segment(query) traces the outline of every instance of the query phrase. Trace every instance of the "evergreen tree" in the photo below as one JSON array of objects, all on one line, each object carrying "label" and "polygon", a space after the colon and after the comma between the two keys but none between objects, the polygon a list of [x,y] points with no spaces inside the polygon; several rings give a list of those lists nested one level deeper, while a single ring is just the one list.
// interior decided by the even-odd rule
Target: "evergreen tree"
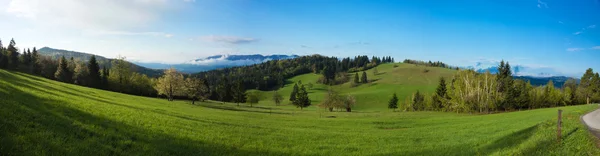
[{"label": "evergreen tree", "polygon": [[239,79],[238,81],[232,89],[233,93],[233,102],[237,103],[238,107],[240,103],[244,103],[246,99],[246,96],[244,87],[241,81]]},{"label": "evergreen tree", "polygon": [[361,79],[362,84],[363,83],[368,83],[367,75],[366,72],[363,71]]},{"label": "evergreen tree", "polygon": [[293,102],[294,105],[302,109],[311,105],[311,102],[308,96],[308,94],[304,86],[302,85],[298,92],[296,96],[296,98]]},{"label": "evergreen tree", "polygon": [[1,39],[0,41],[0,69],[6,68],[6,67],[8,63],[8,59],[6,55],[5,56],[5,52]]},{"label": "evergreen tree", "polygon": [[65,59],[63,55],[59,60],[59,65],[54,75],[55,79],[59,81],[64,82],[70,83],[70,82],[72,79],[70,72],[67,66],[68,66],[66,59]]},{"label": "evergreen tree", "polygon": [[388,107],[389,109],[393,109],[395,111],[398,107],[398,99],[396,93],[394,93],[392,98],[390,99],[388,103]]},{"label": "evergreen tree", "polygon": [[298,93],[298,84],[295,84],[292,91],[290,95],[290,99],[288,99],[292,102],[293,102],[295,101],[297,97],[296,97]]},{"label": "evergreen tree", "polygon": [[420,92],[420,91],[416,90],[418,91],[414,94],[413,101],[413,109],[416,110],[423,110],[424,108],[424,97]]},{"label": "evergreen tree", "polygon": [[31,59],[32,67],[31,71],[33,74],[40,75],[41,73],[42,67],[40,57],[38,52],[36,48],[34,47],[31,55],[32,61]]},{"label": "evergreen tree", "polygon": [[15,48],[16,44],[14,40],[15,39],[11,39],[11,40],[6,50],[6,52],[8,59],[8,68],[11,69],[17,69],[19,64],[19,54],[17,49],[16,46]]},{"label": "evergreen tree", "polygon": [[354,80],[354,84],[359,84],[360,82],[359,76],[358,73],[355,73]]},{"label": "evergreen tree", "polygon": [[100,68],[95,56],[93,54],[90,59],[87,65],[87,69],[89,73],[89,78],[88,78],[90,82],[89,83],[90,86],[95,88],[99,88],[101,84],[102,79],[100,75]]},{"label": "evergreen tree", "polygon": [[443,102],[446,101],[447,97],[448,97],[447,92],[446,82],[444,78],[442,77],[441,76],[439,83],[439,84],[433,97],[432,98],[432,104],[434,108],[438,109],[443,107]]}]

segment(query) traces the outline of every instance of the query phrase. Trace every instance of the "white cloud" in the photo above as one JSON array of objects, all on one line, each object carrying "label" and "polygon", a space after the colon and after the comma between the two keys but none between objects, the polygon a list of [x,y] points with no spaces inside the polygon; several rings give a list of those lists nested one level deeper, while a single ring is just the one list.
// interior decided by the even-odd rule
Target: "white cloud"
[{"label": "white cloud", "polygon": [[15,16],[33,20],[36,24],[45,26],[49,25],[61,27],[67,27],[85,30],[89,29],[94,30],[125,30],[142,27],[149,23],[158,19],[162,13],[170,9],[172,0],[12,0],[9,4],[6,12]]},{"label": "white cloud", "polygon": [[567,48],[566,51],[572,52],[584,50],[584,48]]},{"label": "white cloud", "polygon": [[577,35],[578,35],[584,32],[580,31],[579,31],[572,34]]},{"label": "white cloud", "polygon": [[540,0],[538,0],[537,8],[538,6],[538,8],[542,8],[543,5],[544,7],[545,8],[549,8],[546,2],[544,2]]},{"label": "white cloud", "polygon": [[595,46],[590,49],[596,50],[600,50],[600,46]]},{"label": "white cloud", "polygon": [[174,36],[175,35],[167,33],[161,32],[139,32],[121,31],[101,31],[95,30],[87,31],[82,32],[87,35],[109,35],[128,36],[148,36],[163,37],[170,38]]},{"label": "white cloud", "polygon": [[596,25],[592,25],[588,26],[588,28],[592,29],[596,27]]},{"label": "white cloud", "polygon": [[258,40],[259,39],[243,37],[231,36],[219,36],[209,35],[211,36],[206,36],[201,38],[205,41],[211,42],[215,42],[231,44],[244,44],[248,43],[257,42]]}]

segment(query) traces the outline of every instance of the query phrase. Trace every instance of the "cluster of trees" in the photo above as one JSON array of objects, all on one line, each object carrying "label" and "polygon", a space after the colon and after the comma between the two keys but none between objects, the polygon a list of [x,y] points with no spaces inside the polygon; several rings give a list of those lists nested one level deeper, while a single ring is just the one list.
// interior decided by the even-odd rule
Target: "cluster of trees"
[{"label": "cluster of trees", "polygon": [[143,74],[132,72],[131,64],[125,61],[125,58],[116,59],[111,61],[111,68],[101,68],[95,56],[92,56],[88,62],[72,58],[68,59],[63,56],[57,60],[52,57],[39,55],[37,48],[29,49],[23,49],[23,51],[19,51],[16,46],[16,43],[13,38],[5,49],[0,39],[0,68],[18,71],[40,76],[50,79],[73,84],[95,88],[108,90],[136,95],[151,96],[156,96],[156,91],[153,87],[156,79],[150,78]]},{"label": "cluster of trees", "polygon": [[327,57],[319,55],[313,55],[309,56],[304,56],[293,59],[275,60],[268,61],[260,64],[238,67],[234,67],[197,73],[192,76],[204,79],[207,85],[209,94],[208,98],[212,100],[217,100],[227,102],[234,102],[235,90],[230,88],[238,88],[264,90],[275,90],[281,88],[287,83],[286,79],[299,75],[310,73],[321,74],[322,76],[320,83],[333,85],[346,82],[349,80],[347,72],[360,71],[366,70],[374,67],[379,64],[393,62],[393,58],[389,57],[385,57],[381,58],[377,57],[358,56],[350,59],[350,57],[339,59],[335,57]]},{"label": "cluster of trees", "polygon": [[363,70],[362,75],[359,79],[358,71],[356,74],[355,72],[353,84],[356,85],[367,83],[368,83],[368,80],[366,72],[365,73]]},{"label": "cluster of trees", "polygon": [[439,67],[451,69],[455,69],[457,70],[460,68],[453,66],[451,66],[445,63],[438,61],[434,62],[430,61],[424,61],[416,60],[406,59],[402,62],[405,63],[419,65],[427,66],[432,67]]},{"label": "cluster of trees", "polygon": [[[448,111],[460,113],[491,113],[501,111],[511,111],[515,110],[543,108],[573,105],[595,102],[600,102],[600,77],[592,69],[588,69],[581,79],[581,83],[579,85],[575,79],[569,79],[562,88],[556,88],[551,80],[544,86],[534,87],[528,82],[513,79],[509,63],[502,61],[498,69],[498,74],[491,74],[489,71],[485,73],[478,73],[472,70],[461,70],[453,77],[452,81],[448,82],[443,78],[440,79],[438,87],[433,95],[425,95],[418,92],[406,98],[406,101],[400,108],[405,111]],[[398,108],[397,103],[397,96],[391,98],[388,108],[393,109]]]},{"label": "cluster of trees", "polygon": [[345,109],[346,112],[351,112],[351,108],[355,105],[356,101],[355,97],[351,95],[342,96],[336,91],[330,88],[327,93],[324,100],[318,105],[319,107],[328,109],[331,113],[334,109]]}]

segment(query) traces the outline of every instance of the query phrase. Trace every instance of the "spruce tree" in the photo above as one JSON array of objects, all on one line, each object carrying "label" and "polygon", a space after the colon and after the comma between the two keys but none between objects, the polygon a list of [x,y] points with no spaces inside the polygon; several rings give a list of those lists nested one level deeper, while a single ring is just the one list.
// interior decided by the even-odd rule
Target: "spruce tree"
[{"label": "spruce tree", "polygon": [[16,46],[14,39],[11,39],[11,40],[6,50],[7,55],[8,59],[8,68],[11,69],[17,69],[19,64],[19,55],[18,51],[15,46]]},{"label": "spruce tree", "polygon": [[32,65],[31,69],[33,74],[37,74],[37,75],[41,74],[41,70],[42,66],[41,65],[39,53],[38,53],[36,48],[34,47],[31,55],[32,60],[31,61]]},{"label": "spruce tree", "polygon": [[93,54],[90,59],[87,65],[89,76],[90,86],[96,88],[100,87],[102,79],[100,75],[100,68],[95,56]]},{"label": "spruce tree", "polygon": [[240,103],[244,103],[246,99],[246,96],[244,86],[241,80],[238,80],[235,85],[232,89],[233,89],[233,101],[239,106]]},{"label": "spruce tree", "polygon": [[59,60],[59,65],[56,72],[55,73],[55,77],[58,81],[65,82],[70,82],[70,81],[72,78],[69,73],[70,73],[69,69],[68,68],[68,64],[63,55]]},{"label": "spruce tree", "polygon": [[434,95],[432,100],[434,108],[442,108],[443,106],[443,100],[444,102],[446,98],[447,100],[447,89],[445,79],[442,77],[441,76],[438,87],[436,89],[435,95]]},{"label": "spruce tree", "polygon": [[0,69],[6,68],[8,61],[7,56],[4,55],[4,50],[5,52],[1,39],[0,42]]},{"label": "spruce tree", "polygon": [[395,111],[398,107],[398,99],[396,93],[394,93],[392,98],[389,100],[388,107],[389,109],[393,109]]},{"label": "spruce tree", "polygon": [[298,91],[299,87],[298,89],[298,84],[295,84],[292,91],[290,95],[290,99],[288,99],[292,102],[293,102],[297,99],[296,98]]},{"label": "spruce tree", "polygon": [[301,110],[306,107],[310,106],[311,104],[311,102],[308,96],[308,94],[304,86],[302,85],[298,92],[296,96],[296,98],[293,102],[294,105],[301,108]]},{"label": "spruce tree", "polygon": [[361,83],[360,82],[359,76],[358,73],[355,73],[354,79],[354,83],[357,84]]},{"label": "spruce tree", "polygon": [[366,72],[363,71],[361,81],[363,83],[368,83],[367,75]]}]

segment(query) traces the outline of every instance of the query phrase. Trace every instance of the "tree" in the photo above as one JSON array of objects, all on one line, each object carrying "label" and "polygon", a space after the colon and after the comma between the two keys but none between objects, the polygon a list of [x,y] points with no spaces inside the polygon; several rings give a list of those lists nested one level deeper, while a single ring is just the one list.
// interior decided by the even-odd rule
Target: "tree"
[{"label": "tree", "polygon": [[308,90],[312,90],[313,86],[314,87],[313,83],[310,82],[306,84],[306,86]]},{"label": "tree", "polygon": [[310,106],[311,104],[311,102],[308,96],[308,94],[303,84],[298,91],[296,98],[293,102],[293,104],[297,107],[301,108],[301,110],[306,107]]},{"label": "tree", "polygon": [[377,68],[376,66],[374,69],[373,67],[373,75],[378,75],[379,73],[378,69]]},{"label": "tree", "polygon": [[184,78],[183,80],[183,75],[179,73],[176,69],[172,68],[169,69],[164,71],[164,75],[158,79],[155,89],[158,91],[158,94],[166,96],[168,101],[173,101],[174,96],[181,95],[183,84]]},{"label": "tree", "polygon": [[[89,86],[93,87],[94,88],[99,88],[101,85],[102,77],[101,79],[100,72],[100,68],[95,56],[93,55],[92,55],[87,65],[87,69],[89,73],[89,79],[88,77],[89,82]],[[35,48],[34,51],[35,53]]]},{"label": "tree", "polygon": [[232,89],[233,97],[233,102],[237,103],[238,107],[239,105],[239,103],[244,103],[246,99],[246,95],[244,87],[241,81],[238,80],[238,81],[234,86]]},{"label": "tree", "polygon": [[420,91],[416,90],[418,91],[414,94],[413,99],[413,109],[416,110],[424,110],[424,97],[420,92]]},{"label": "tree", "polygon": [[257,104],[258,103],[260,99],[259,98],[258,92],[252,92],[247,95],[247,99],[246,101],[251,105],[249,106],[253,107],[253,104]]},{"label": "tree", "polygon": [[57,69],[54,75],[54,78],[59,81],[63,82],[67,82],[68,83],[72,80],[71,71],[69,71],[67,62],[64,56],[62,56],[59,60],[59,64]]},{"label": "tree", "polygon": [[88,80],[89,82],[89,72],[85,64],[82,62],[77,61],[77,62],[73,63],[75,64],[75,67],[73,71],[73,80],[75,84],[82,85],[82,86],[89,85]]},{"label": "tree", "polygon": [[334,108],[340,108],[342,105],[343,107],[343,102],[342,97],[338,94],[339,93],[331,88],[330,87],[324,99],[319,106],[320,107],[328,109],[331,113],[332,112]]},{"label": "tree", "polygon": [[206,95],[206,94],[208,90],[203,80],[197,78],[191,77],[189,77],[185,79],[185,91],[188,97],[192,99],[192,105],[193,103],[194,105],[196,100],[203,101],[207,98]]},{"label": "tree", "polygon": [[18,49],[14,46],[16,46],[14,39],[11,39],[11,40],[6,50],[7,52],[8,64],[8,68],[11,69],[17,69],[19,64],[19,56]]},{"label": "tree", "polygon": [[216,88],[216,90],[219,100],[220,101],[224,103],[225,102],[227,97],[228,97],[231,90],[231,88],[228,81],[229,81],[227,77],[223,76],[220,81],[219,84]]},{"label": "tree", "polygon": [[41,74],[42,67],[39,54],[36,48],[34,47],[31,55],[32,59],[32,68],[31,66],[32,71],[30,71],[34,74],[39,75]]},{"label": "tree", "polygon": [[358,73],[355,73],[354,80],[354,84],[359,84],[360,82],[359,76]]},{"label": "tree", "polygon": [[299,87],[298,89],[298,84],[295,84],[292,91],[290,95],[290,99],[288,99],[292,102],[293,102],[295,101],[297,97],[296,97],[298,93]]},{"label": "tree", "polygon": [[588,104],[590,103],[590,99],[593,93],[592,90],[593,89],[592,86],[593,83],[592,78],[594,77],[594,73],[592,68],[588,68],[582,77],[580,81],[580,84],[578,89],[579,93],[578,94],[583,98],[582,101],[585,101],[587,105]]},{"label": "tree", "polygon": [[366,72],[363,71],[361,79],[362,84],[363,83],[368,83],[367,75]]},{"label": "tree", "polygon": [[8,62],[8,57],[9,56],[5,55],[5,50],[3,46],[1,39],[0,41],[0,69],[7,68]]},{"label": "tree", "polygon": [[345,107],[347,112],[351,112],[351,108],[356,104],[356,100],[354,96],[350,95],[347,95],[344,101],[344,107]]},{"label": "tree", "polygon": [[447,92],[446,82],[444,78],[442,76],[439,81],[439,84],[433,97],[432,98],[432,103],[433,107],[438,109],[443,107],[444,103],[448,97]]},{"label": "tree", "polygon": [[392,98],[390,99],[388,103],[388,107],[389,109],[393,109],[394,112],[398,107],[398,99],[396,93],[394,93]]},{"label": "tree", "polygon": [[282,95],[280,94],[276,91],[274,91],[273,96],[273,100],[278,107],[281,103],[283,99]]}]

